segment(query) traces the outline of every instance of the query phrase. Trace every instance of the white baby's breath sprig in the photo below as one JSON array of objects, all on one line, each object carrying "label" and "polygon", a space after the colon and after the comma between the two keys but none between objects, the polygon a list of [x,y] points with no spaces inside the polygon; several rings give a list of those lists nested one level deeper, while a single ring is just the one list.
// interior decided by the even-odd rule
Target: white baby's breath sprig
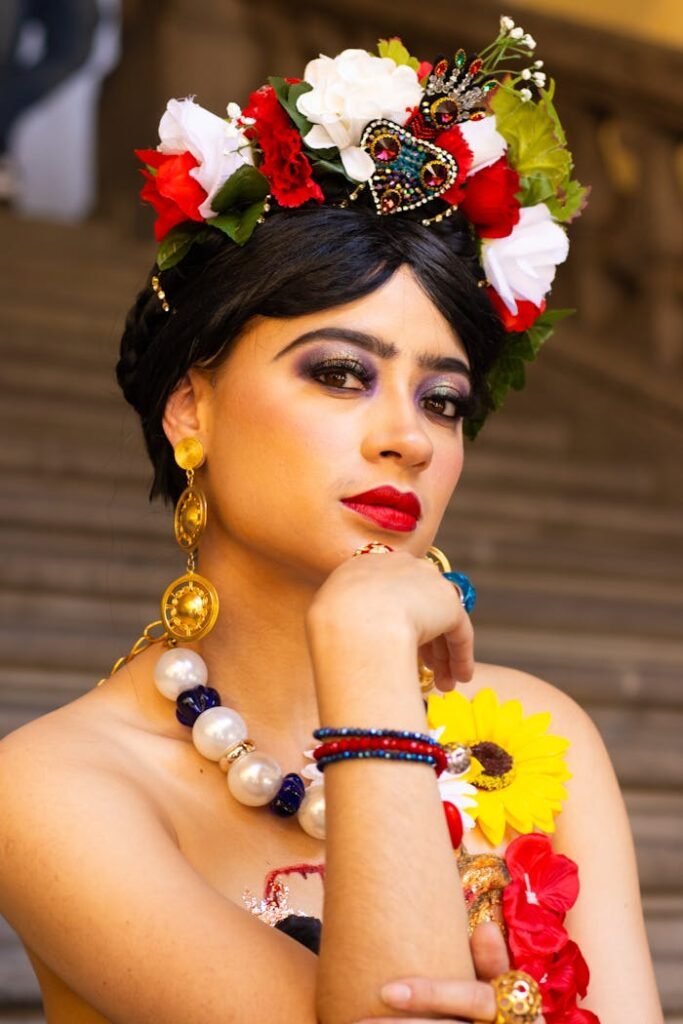
[{"label": "white baby's breath sprig", "polygon": [[500,16],[500,31],[502,32],[509,33],[515,26],[513,19],[508,16]]},{"label": "white baby's breath sprig", "polygon": [[530,80],[532,76],[532,72],[529,68],[525,68],[521,73],[521,78],[526,81]]},{"label": "white baby's breath sprig", "polygon": [[537,46],[535,39],[528,32],[522,39],[523,44],[530,50],[534,50]]},{"label": "white baby's breath sprig", "polygon": [[516,26],[510,30],[509,34],[511,39],[518,40],[522,40],[525,35],[523,28]]},{"label": "white baby's breath sprig", "polygon": [[546,74],[542,72],[536,72],[533,76],[533,83],[539,88],[543,88],[546,84]]},{"label": "white baby's breath sprig", "polygon": [[543,68],[544,64],[544,60],[538,59],[533,63],[532,67],[535,69],[539,69]]},{"label": "white baby's breath sprig", "polygon": [[529,88],[524,88],[520,90],[520,96],[523,102],[529,102],[532,98],[532,94]]}]

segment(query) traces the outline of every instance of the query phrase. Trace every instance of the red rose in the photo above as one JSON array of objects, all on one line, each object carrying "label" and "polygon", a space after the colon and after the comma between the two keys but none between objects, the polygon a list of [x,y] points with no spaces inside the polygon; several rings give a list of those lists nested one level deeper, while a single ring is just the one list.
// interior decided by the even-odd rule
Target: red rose
[{"label": "red rose", "polygon": [[506,332],[523,332],[529,328],[544,311],[547,306],[544,299],[539,307],[527,300],[516,299],[518,314],[512,314],[493,287],[488,286],[487,293],[494,309],[500,318]]},{"label": "red rose", "polygon": [[135,150],[136,155],[143,163],[155,169],[156,174],[145,168],[140,170],[146,180],[140,194],[143,201],[150,203],[158,215],[154,228],[157,241],[161,241],[172,227],[187,220],[200,221],[204,220],[198,209],[207,197],[207,193],[189,172],[200,164],[188,151],[178,155],[161,153],[157,150]]},{"label": "red rose", "polygon": [[435,144],[453,155],[458,163],[458,175],[453,185],[445,192],[439,198],[453,205],[460,205],[464,194],[463,185],[473,162],[473,154],[459,128],[454,126],[436,136],[434,140]]},{"label": "red rose", "polygon": [[545,1015],[561,1013],[574,1008],[577,997],[583,998],[586,994],[590,975],[588,967],[576,943],[570,940],[561,951],[550,959],[539,957],[529,960],[523,960],[515,964],[515,969],[526,971],[539,982],[542,996],[542,1010]]},{"label": "red rose", "polygon": [[508,941],[515,962],[560,952],[569,940],[563,924],[565,914],[575,903],[579,889],[577,865],[566,856],[553,853],[549,839],[541,834],[521,835],[511,843],[504,857],[512,879],[503,892],[504,917],[508,928]]},{"label": "red rose", "polygon": [[244,117],[253,118],[256,123],[246,131],[250,138],[256,138],[263,152],[263,161],[259,169],[270,182],[272,194],[282,207],[297,207],[312,199],[320,203],[324,202],[324,195],[318,183],[313,179],[311,163],[302,150],[302,141],[298,130],[293,126],[281,105],[272,86],[267,85],[250,95],[249,105],[243,112]]},{"label": "red rose", "polygon": [[465,215],[476,228],[479,235],[485,238],[497,238],[509,235],[519,220],[520,201],[515,197],[520,188],[519,174],[508,165],[505,155],[493,164],[477,172],[468,180],[463,200],[460,205]]}]

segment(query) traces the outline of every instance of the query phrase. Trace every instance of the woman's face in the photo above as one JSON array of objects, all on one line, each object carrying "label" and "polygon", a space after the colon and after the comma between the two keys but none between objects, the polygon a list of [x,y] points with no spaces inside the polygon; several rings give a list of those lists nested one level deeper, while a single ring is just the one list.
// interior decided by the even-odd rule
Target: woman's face
[{"label": "woman's face", "polygon": [[[380,541],[422,556],[433,540],[464,462],[461,414],[470,398],[467,358],[461,342],[405,266],[377,291],[344,306],[291,319],[260,318],[251,322],[217,372],[191,371],[197,401],[198,431],[207,459],[202,478],[209,501],[210,530],[206,543],[243,547],[317,581],[367,541]],[[421,515],[375,511],[372,519],[342,501],[383,486],[418,497]]]}]

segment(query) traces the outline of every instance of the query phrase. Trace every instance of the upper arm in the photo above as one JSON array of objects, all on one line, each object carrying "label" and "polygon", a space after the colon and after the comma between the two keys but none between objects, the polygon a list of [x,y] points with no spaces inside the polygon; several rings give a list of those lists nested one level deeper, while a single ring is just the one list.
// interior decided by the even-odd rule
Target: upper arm
[{"label": "upper arm", "polygon": [[76,992],[114,1024],[221,1024],[263,1020],[315,1024],[315,981],[317,958],[308,950],[216,893],[188,864],[149,801],[124,778],[69,758],[66,750],[44,750],[14,734],[0,744],[0,910],[33,951]]},{"label": "upper arm", "polygon": [[573,776],[568,784],[569,798],[557,820],[557,836],[553,846],[578,864],[581,895],[567,918],[568,935],[578,943],[591,972],[589,991],[585,1005],[599,1015],[603,1024],[629,1019],[645,1020],[656,1024],[662,1017],[644,924],[633,840],[624,803],[612,764],[599,732],[587,714],[568,698],[561,697],[551,729],[571,740],[566,762]]}]

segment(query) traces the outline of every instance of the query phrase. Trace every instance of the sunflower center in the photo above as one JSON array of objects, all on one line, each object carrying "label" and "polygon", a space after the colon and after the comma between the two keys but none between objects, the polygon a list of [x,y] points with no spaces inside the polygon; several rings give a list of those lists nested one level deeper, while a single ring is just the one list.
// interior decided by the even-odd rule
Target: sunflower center
[{"label": "sunflower center", "polygon": [[474,745],[470,749],[471,753],[482,765],[483,773],[472,781],[477,788],[489,791],[503,789],[511,783],[515,775],[514,761],[511,755],[499,745],[490,741],[484,741]]}]

